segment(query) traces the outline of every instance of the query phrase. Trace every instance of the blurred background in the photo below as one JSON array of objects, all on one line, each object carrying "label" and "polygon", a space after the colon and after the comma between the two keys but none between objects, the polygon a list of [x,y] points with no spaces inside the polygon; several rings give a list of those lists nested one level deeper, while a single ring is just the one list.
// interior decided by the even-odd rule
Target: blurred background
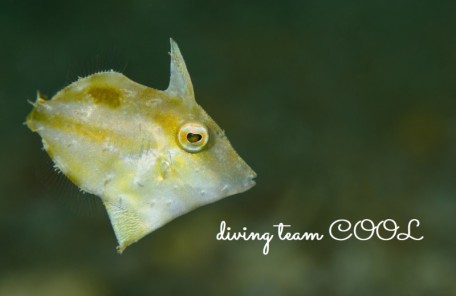
[{"label": "blurred background", "polygon": [[[380,295],[456,295],[456,181],[456,3],[451,1],[241,1],[235,0],[223,3],[214,1],[22,1],[2,0],[0,4],[0,114],[1,137],[0,170],[0,295]],[[39,89],[50,97],[77,78],[100,70],[115,69],[137,82],[159,89],[166,89],[169,77],[169,37],[173,37],[180,45],[194,84],[197,100],[226,132],[236,150],[258,174],[257,185],[249,191],[201,208],[177,219],[128,248],[121,256],[116,253],[115,237],[99,198],[81,192],[61,175],[53,171],[52,163],[42,148],[39,136],[22,125]],[[364,218],[380,221],[388,218],[395,219],[403,231],[411,218],[418,218],[422,225],[413,235],[425,237],[423,241],[334,241],[327,236],[329,225],[340,217],[354,222]],[[281,222],[292,225],[292,232],[318,232],[327,235],[323,241],[272,242],[267,257],[262,254],[263,242],[222,242],[214,238],[223,219],[234,229],[246,228],[259,232],[274,231],[272,225]]]}]

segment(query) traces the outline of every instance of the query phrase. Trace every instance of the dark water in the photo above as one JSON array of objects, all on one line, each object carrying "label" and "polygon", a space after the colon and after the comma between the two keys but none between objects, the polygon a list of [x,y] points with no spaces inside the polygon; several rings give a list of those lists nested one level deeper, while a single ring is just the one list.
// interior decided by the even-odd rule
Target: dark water
[{"label": "dark water", "polygon": [[[1,118],[0,295],[419,295],[456,295],[456,181],[456,32],[455,3],[450,1],[232,1],[224,3],[213,1],[70,1],[1,1],[0,6],[0,106]],[[180,45],[193,81],[198,102],[226,131],[233,145],[258,174],[257,186],[245,193],[199,209],[174,221],[132,246],[122,256],[115,253],[115,239],[106,214],[97,198],[80,192],[52,171],[52,165],[41,148],[40,139],[22,124],[38,89],[49,96],[77,78],[108,67],[120,70],[135,81],[160,89],[166,88],[169,76],[169,37],[173,37]],[[328,233],[329,224],[341,217],[355,222],[366,217],[376,222],[393,218],[406,232],[409,219],[418,218],[421,224],[412,234],[425,237],[422,241],[382,241],[375,237],[367,241],[352,239],[342,242],[331,239]],[[262,254],[263,242],[223,242],[215,239],[222,219],[237,231],[244,227],[257,232],[275,232],[273,225],[281,222],[292,225],[291,232],[320,232],[326,236],[322,241],[272,241],[268,256]]]}]

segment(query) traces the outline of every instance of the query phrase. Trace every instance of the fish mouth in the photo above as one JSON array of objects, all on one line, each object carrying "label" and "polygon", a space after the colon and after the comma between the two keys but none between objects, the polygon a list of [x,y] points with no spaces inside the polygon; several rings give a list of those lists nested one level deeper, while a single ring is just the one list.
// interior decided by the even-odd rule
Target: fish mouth
[{"label": "fish mouth", "polygon": [[252,175],[251,173],[250,175],[245,182],[244,185],[246,189],[244,190],[247,190],[251,188],[256,185],[256,183],[255,179],[257,176],[257,174],[256,173],[252,171]]},{"label": "fish mouth", "polygon": [[225,196],[229,196],[237,194],[242,193],[250,189],[254,186],[256,185],[256,183],[255,179],[258,175],[251,169],[246,172],[239,178],[234,178],[234,180],[229,180],[229,179],[225,182],[220,185],[222,185],[220,190],[222,195]]}]

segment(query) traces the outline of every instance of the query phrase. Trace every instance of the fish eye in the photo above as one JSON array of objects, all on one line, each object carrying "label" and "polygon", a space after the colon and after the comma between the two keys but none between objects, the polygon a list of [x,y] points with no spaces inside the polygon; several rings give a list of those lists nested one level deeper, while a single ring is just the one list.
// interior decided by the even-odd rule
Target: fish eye
[{"label": "fish eye", "polygon": [[194,153],[202,150],[206,145],[209,139],[209,135],[207,127],[201,123],[195,122],[187,122],[181,126],[178,132],[178,141],[181,147],[188,152]]}]

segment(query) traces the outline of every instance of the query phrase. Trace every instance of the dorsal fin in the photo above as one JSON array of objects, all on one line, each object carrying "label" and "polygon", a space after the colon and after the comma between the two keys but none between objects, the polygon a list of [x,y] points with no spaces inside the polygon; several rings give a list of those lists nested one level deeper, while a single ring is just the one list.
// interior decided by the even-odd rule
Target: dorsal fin
[{"label": "dorsal fin", "polygon": [[194,92],[192,83],[184,60],[177,44],[172,38],[170,38],[171,48],[171,69],[170,82],[168,87],[166,91],[170,96],[182,98],[182,99],[194,101]]}]

